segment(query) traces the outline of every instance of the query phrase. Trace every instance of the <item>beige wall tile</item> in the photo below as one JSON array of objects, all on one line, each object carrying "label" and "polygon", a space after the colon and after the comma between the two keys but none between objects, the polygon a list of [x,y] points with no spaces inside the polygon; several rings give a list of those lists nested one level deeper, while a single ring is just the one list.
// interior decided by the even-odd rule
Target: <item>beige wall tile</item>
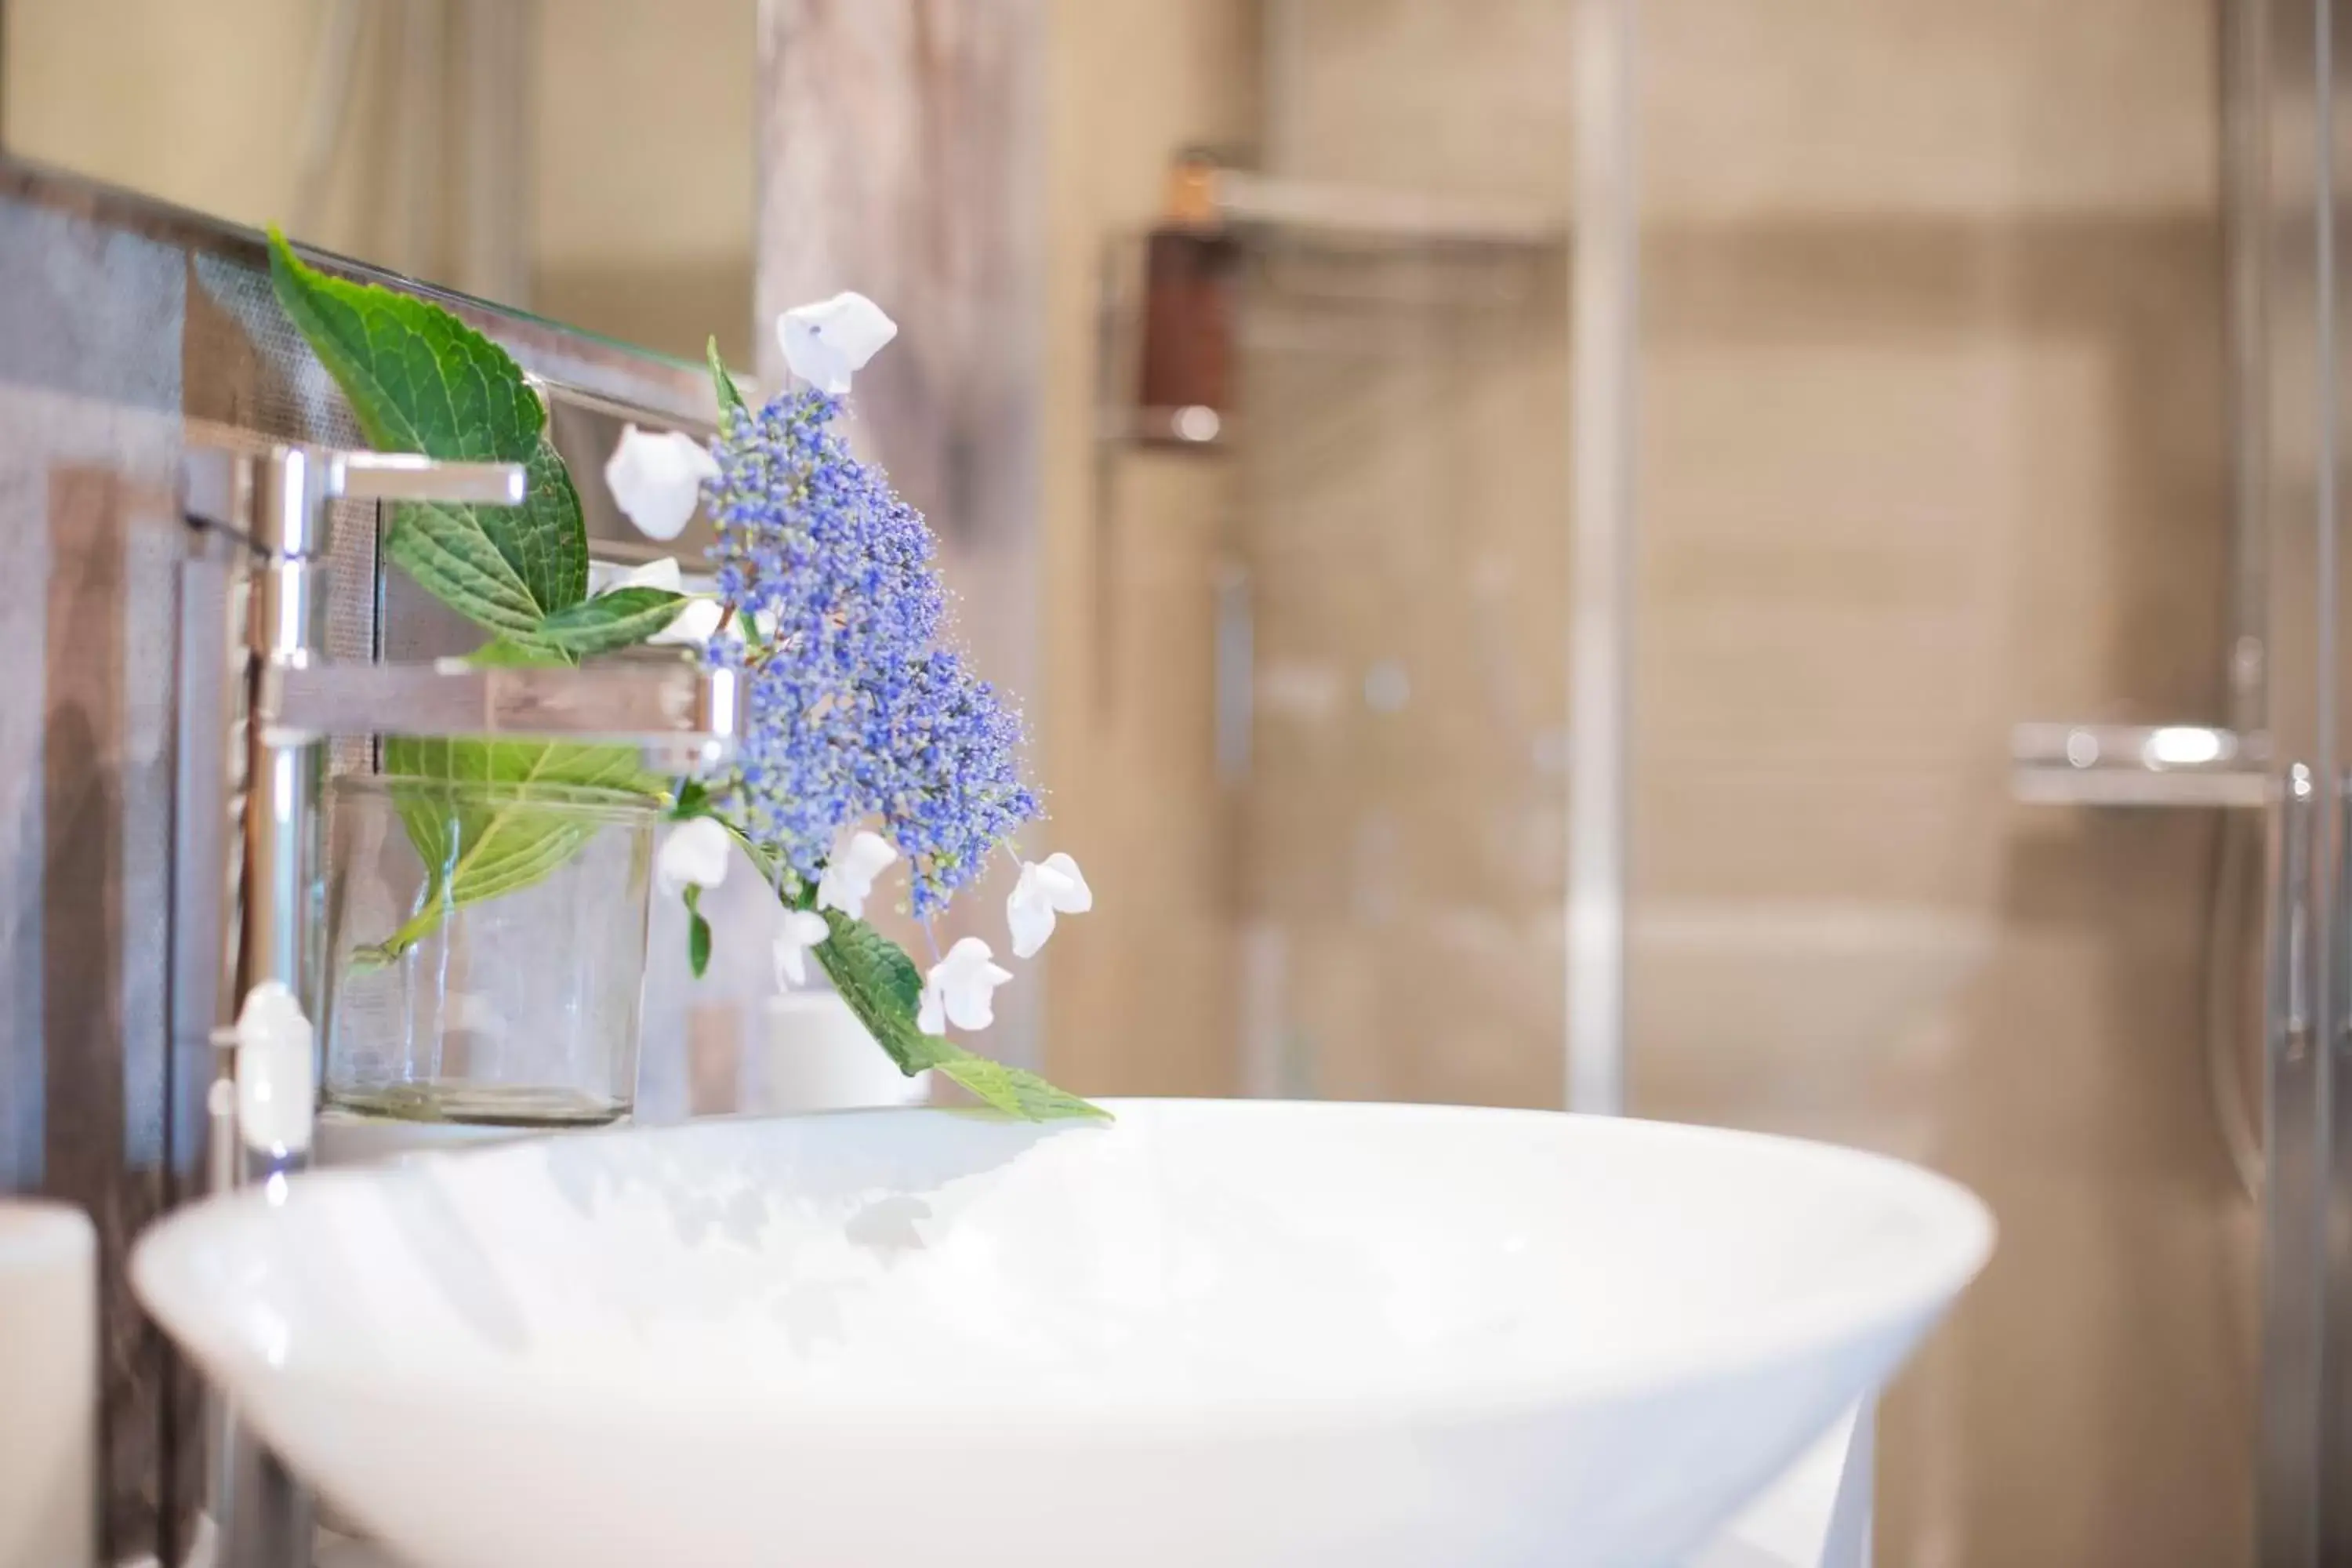
[{"label": "beige wall tile", "polygon": [[1941,213],[2011,217],[2022,213],[2092,214],[2210,206],[2216,166],[2210,106],[2215,86],[2213,10],[2204,0],[1798,0],[1755,5],[1707,0],[1650,0],[1641,7],[1644,183],[1661,216],[1741,222],[1759,216]]}]

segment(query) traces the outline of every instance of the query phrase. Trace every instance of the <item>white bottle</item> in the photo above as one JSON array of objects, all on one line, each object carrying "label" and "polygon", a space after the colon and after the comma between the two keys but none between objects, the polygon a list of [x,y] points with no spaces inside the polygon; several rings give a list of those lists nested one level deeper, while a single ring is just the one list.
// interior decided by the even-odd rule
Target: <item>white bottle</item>
[{"label": "white bottle", "polygon": [[929,1098],[929,1073],[909,1079],[898,1070],[836,993],[823,989],[787,992],[770,998],[761,1008],[758,1075],[750,1091],[758,1100],[743,1109],[772,1113],[920,1104]]}]

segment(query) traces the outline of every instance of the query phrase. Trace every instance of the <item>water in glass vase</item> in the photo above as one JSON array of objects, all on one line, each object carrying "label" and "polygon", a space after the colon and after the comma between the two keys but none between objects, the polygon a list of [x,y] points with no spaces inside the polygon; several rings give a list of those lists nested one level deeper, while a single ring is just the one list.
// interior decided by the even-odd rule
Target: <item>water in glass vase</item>
[{"label": "water in glass vase", "polygon": [[366,1088],[346,1088],[330,1091],[330,1105],[358,1115],[413,1121],[443,1122],[490,1127],[582,1128],[608,1125],[629,1114],[630,1103],[571,1089],[491,1084],[459,1079],[401,1083]]}]

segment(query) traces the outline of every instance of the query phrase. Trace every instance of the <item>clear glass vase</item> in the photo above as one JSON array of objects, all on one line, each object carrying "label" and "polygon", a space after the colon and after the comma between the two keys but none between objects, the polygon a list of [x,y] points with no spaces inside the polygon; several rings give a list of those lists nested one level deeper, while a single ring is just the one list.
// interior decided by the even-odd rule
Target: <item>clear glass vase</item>
[{"label": "clear glass vase", "polygon": [[324,1094],[327,1107],[364,1116],[495,1126],[573,1127],[608,1123],[629,1115],[635,1100],[654,846],[660,808],[642,796],[593,788],[349,775],[331,784]]}]

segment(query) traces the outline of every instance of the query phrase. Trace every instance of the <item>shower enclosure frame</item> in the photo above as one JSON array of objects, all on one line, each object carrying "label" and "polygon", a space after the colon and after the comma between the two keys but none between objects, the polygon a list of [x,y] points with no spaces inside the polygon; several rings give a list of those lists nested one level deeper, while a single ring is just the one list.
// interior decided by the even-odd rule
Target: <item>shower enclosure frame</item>
[{"label": "shower enclosure frame", "polygon": [[1625,1110],[1629,783],[1637,546],[1635,495],[1638,400],[1640,200],[1634,126],[1638,52],[1634,0],[1577,0],[1573,74],[1574,175],[1570,279],[1570,449],[1575,455],[1570,506],[1566,970],[1565,1096],[1569,1110],[1618,1115]]},{"label": "shower enclosure frame", "polygon": [[2256,0],[2242,7],[2242,60],[2258,113],[2248,122],[2246,167],[2255,178],[2250,353],[2261,358],[2245,417],[2255,464],[2245,492],[2259,518],[2267,579],[2264,676],[2271,756],[2263,1050],[2266,1135],[2259,1482],[2261,1561],[2265,1568],[2296,1568],[2352,1555],[2352,1255],[2339,1241],[2352,1205],[2352,910],[2346,772],[2351,640],[2340,635],[2352,597],[2345,575],[2343,372],[2347,358],[2338,259],[2351,210],[2337,196],[2343,136],[2352,129],[2352,35],[2334,0]]}]

